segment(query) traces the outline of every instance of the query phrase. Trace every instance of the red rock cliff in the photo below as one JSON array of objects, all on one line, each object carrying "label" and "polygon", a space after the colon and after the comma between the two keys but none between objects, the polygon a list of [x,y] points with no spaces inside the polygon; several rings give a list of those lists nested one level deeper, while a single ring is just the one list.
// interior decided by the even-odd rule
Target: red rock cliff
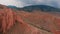
[{"label": "red rock cliff", "polygon": [[[15,10],[7,7],[3,5],[0,5],[0,33],[3,34],[60,34],[60,16],[58,14],[54,14],[43,12],[32,12],[32,13],[21,11]],[[57,15],[59,16],[56,16]]]}]

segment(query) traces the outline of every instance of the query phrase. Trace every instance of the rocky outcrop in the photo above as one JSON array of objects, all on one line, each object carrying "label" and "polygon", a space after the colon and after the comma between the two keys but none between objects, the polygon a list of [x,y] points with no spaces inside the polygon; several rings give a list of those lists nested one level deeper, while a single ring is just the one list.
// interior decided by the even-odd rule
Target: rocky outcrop
[{"label": "rocky outcrop", "polygon": [[20,11],[12,9],[13,8],[10,8],[6,7],[8,6],[0,5],[0,34],[60,34],[60,16],[57,16],[54,14],[43,12],[37,11],[31,12],[29,13],[30,12],[26,12],[23,10]]}]

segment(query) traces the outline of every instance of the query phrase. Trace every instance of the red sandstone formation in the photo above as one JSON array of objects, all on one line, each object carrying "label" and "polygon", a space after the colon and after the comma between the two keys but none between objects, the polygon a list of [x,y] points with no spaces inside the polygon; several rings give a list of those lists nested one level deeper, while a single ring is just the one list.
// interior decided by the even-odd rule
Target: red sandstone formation
[{"label": "red sandstone formation", "polygon": [[2,5],[0,5],[0,34],[60,34],[60,16],[56,16],[56,15],[49,13],[41,12],[37,11],[39,12],[30,12],[32,13],[21,11],[17,11],[16,9],[16,11],[12,9]]}]

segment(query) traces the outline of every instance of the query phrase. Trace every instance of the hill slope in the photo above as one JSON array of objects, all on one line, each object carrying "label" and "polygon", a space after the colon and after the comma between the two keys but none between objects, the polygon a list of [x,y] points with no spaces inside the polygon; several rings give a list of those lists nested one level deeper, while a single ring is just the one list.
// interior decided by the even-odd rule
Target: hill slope
[{"label": "hill slope", "polygon": [[58,8],[53,7],[45,5],[30,5],[32,6],[27,6],[23,8],[25,11],[29,11],[30,12],[36,10],[40,10],[46,12],[60,12],[60,9]]}]

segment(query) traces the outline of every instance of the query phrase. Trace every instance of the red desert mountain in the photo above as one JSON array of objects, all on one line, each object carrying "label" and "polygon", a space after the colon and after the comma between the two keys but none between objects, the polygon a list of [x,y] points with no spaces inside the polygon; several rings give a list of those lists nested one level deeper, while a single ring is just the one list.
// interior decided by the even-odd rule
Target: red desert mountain
[{"label": "red desert mountain", "polygon": [[44,12],[36,11],[30,12],[26,12],[22,10],[20,11],[10,8],[6,7],[8,6],[0,5],[0,34],[60,34],[60,15],[56,13],[52,13]]}]

